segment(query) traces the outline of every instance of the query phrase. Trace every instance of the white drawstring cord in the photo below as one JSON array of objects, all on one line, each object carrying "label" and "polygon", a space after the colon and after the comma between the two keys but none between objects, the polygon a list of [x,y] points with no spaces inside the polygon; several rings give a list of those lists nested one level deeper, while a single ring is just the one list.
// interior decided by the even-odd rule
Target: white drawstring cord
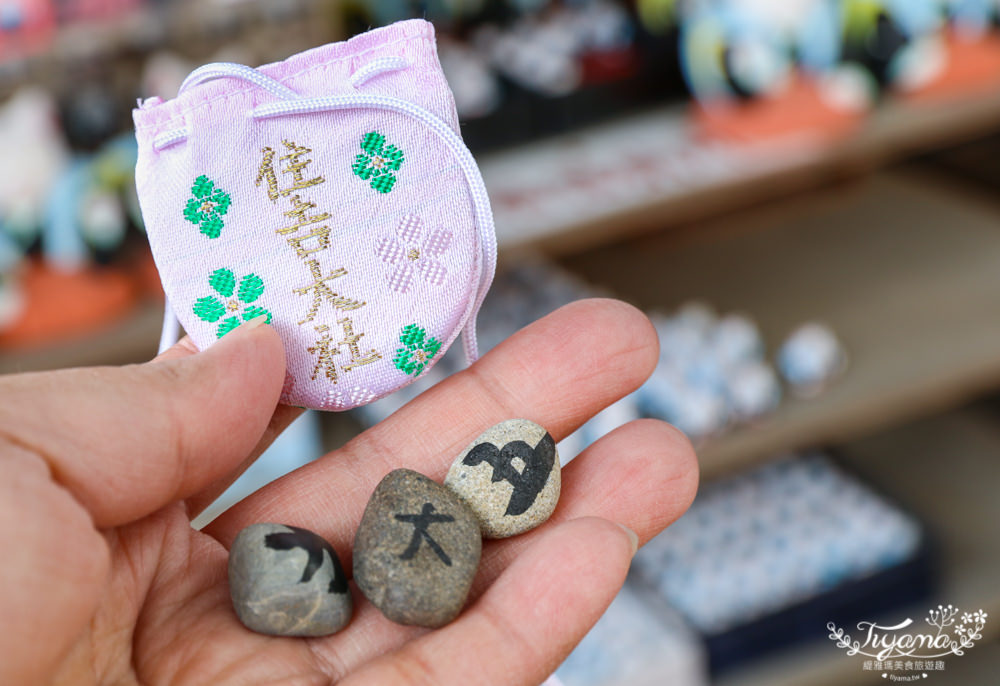
[{"label": "white drawstring cord", "polygon": [[187,126],[157,135],[152,142],[153,148],[158,151],[185,140],[190,136],[190,130]]},{"label": "white drawstring cord", "polygon": [[369,62],[353,73],[349,80],[356,89],[368,81],[384,73],[401,70],[409,66],[408,61],[401,57],[380,57]]},{"label": "white drawstring cord", "polygon": [[222,62],[206,64],[194,70],[182,83],[179,89],[179,94],[204,82],[218,78],[231,77],[238,78],[252,83],[283,99],[295,99],[301,96],[283,84],[250,67],[235,63]]},{"label": "white drawstring cord", "polygon": [[[238,78],[252,83],[279,97],[279,101],[258,106],[250,115],[255,119],[265,119],[279,116],[309,114],[345,109],[364,108],[392,111],[409,116],[424,124],[437,134],[457,158],[470,190],[482,249],[479,282],[476,297],[464,323],[463,342],[468,363],[472,363],[479,357],[476,333],[476,318],[493,279],[497,258],[497,246],[492,214],[487,192],[477,165],[461,137],[448,124],[432,113],[410,102],[392,97],[359,93],[347,95],[304,98],[274,79],[250,67],[232,63],[215,63],[202,66],[190,74],[180,88],[180,92],[209,80],[220,78]],[[351,78],[352,85],[359,86],[380,74],[404,68],[409,64],[403,59],[396,57],[379,58],[359,69]],[[153,145],[156,150],[185,140],[190,133],[186,127],[163,133],[154,138]],[[168,326],[165,318],[164,334]]]},{"label": "white drawstring cord", "polygon": [[158,350],[158,355],[173,346],[179,338],[180,329],[178,320],[174,313],[172,306],[168,298],[164,297],[164,316]]},{"label": "white drawstring cord", "polygon": [[[180,87],[179,94],[202,83],[219,78],[231,77],[246,80],[283,99],[299,99],[299,94],[275,80],[250,67],[234,63],[213,63],[202,66],[189,74]],[[409,66],[409,62],[401,57],[381,57],[369,62],[352,74],[350,81],[353,87],[358,88],[372,79],[382,74],[400,70]],[[153,139],[153,148],[158,151],[185,140],[190,136],[190,128],[184,127],[160,134]]]}]

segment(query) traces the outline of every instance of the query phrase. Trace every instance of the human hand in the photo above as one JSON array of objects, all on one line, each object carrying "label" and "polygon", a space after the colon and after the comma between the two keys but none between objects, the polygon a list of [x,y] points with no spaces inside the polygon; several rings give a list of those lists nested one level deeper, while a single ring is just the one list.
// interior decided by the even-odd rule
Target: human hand
[{"label": "human hand", "polygon": [[568,306],[522,330],[463,372],[453,375],[343,447],[265,487],[219,517],[201,533],[188,522],[296,416],[296,409],[276,405],[284,377],[284,357],[279,337],[270,327],[240,328],[199,354],[185,340],[149,364],[0,377],[0,542],[6,558],[0,567],[0,683],[14,685],[51,683],[248,684],[528,685],[542,682],[601,615],[623,582],[634,551],[629,529],[644,543],[683,513],[697,490],[697,466],[689,442],[667,424],[651,420],[634,421],[596,442],[564,469],[561,501],[548,523],[512,539],[484,542],[482,560],[466,609],[453,623],[433,631],[392,624],[352,586],[356,614],[338,635],[313,639],[268,637],[244,629],[231,607],[227,582],[227,547],[243,527],[255,522],[277,522],[307,527],[331,541],[348,571],[354,531],[373,488],[393,468],[408,467],[440,481],[454,457],[485,428],[510,417],[532,418],[560,440],[601,409],[638,387],[655,367],[658,347],[652,326],[637,310],[616,301],[583,301]]}]

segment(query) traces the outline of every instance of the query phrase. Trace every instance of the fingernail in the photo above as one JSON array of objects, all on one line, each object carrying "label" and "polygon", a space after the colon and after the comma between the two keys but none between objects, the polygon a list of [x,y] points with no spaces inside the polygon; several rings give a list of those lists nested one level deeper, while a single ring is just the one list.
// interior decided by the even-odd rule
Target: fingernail
[{"label": "fingernail", "polygon": [[627,527],[621,524],[617,525],[625,532],[629,539],[631,546],[633,558],[636,553],[638,549],[639,545],[639,540],[638,536],[634,531]]},{"label": "fingernail", "polygon": [[261,314],[249,320],[245,321],[238,326],[237,329],[242,331],[255,329],[267,322],[269,315],[265,314]]}]

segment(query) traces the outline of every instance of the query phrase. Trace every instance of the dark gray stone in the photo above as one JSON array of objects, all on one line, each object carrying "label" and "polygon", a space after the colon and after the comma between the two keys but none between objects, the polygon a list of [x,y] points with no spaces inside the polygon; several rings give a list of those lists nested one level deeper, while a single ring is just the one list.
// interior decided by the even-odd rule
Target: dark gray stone
[{"label": "dark gray stone", "polygon": [[377,486],[366,508],[355,537],[353,552],[355,582],[365,595],[387,618],[398,623],[434,628],[444,625],[456,617],[463,607],[480,559],[482,540],[474,515],[447,488],[412,470],[399,469],[388,474]]},{"label": "dark gray stone", "polygon": [[504,538],[525,532],[547,521],[557,505],[561,488],[561,471],[559,458],[553,438],[542,426],[525,419],[511,419],[491,427],[474,440],[453,462],[443,484],[455,493],[476,515],[483,535],[488,538]]},{"label": "dark gray stone", "polygon": [[264,634],[280,636],[324,636],[337,632],[349,623],[352,613],[352,600],[344,571],[334,549],[325,539],[305,529],[273,523],[259,523],[243,529],[234,541],[230,551],[228,570],[231,599],[240,621],[251,630]]}]

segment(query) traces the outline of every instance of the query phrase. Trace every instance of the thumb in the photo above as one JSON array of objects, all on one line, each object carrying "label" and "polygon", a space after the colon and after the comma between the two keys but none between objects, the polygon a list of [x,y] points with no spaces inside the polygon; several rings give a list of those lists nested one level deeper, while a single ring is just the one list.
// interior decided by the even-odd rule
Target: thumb
[{"label": "thumb", "polygon": [[283,349],[276,331],[254,319],[231,332],[201,353],[177,356],[165,355],[154,362],[133,366],[75,369],[0,377],[0,455],[5,442],[36,454],[48,465],[52,479],[67,489],[90,513],[97,527],[107,527],[129,522],[194,493],[237,467],[260,440],[277,405],[285,370]]}]

